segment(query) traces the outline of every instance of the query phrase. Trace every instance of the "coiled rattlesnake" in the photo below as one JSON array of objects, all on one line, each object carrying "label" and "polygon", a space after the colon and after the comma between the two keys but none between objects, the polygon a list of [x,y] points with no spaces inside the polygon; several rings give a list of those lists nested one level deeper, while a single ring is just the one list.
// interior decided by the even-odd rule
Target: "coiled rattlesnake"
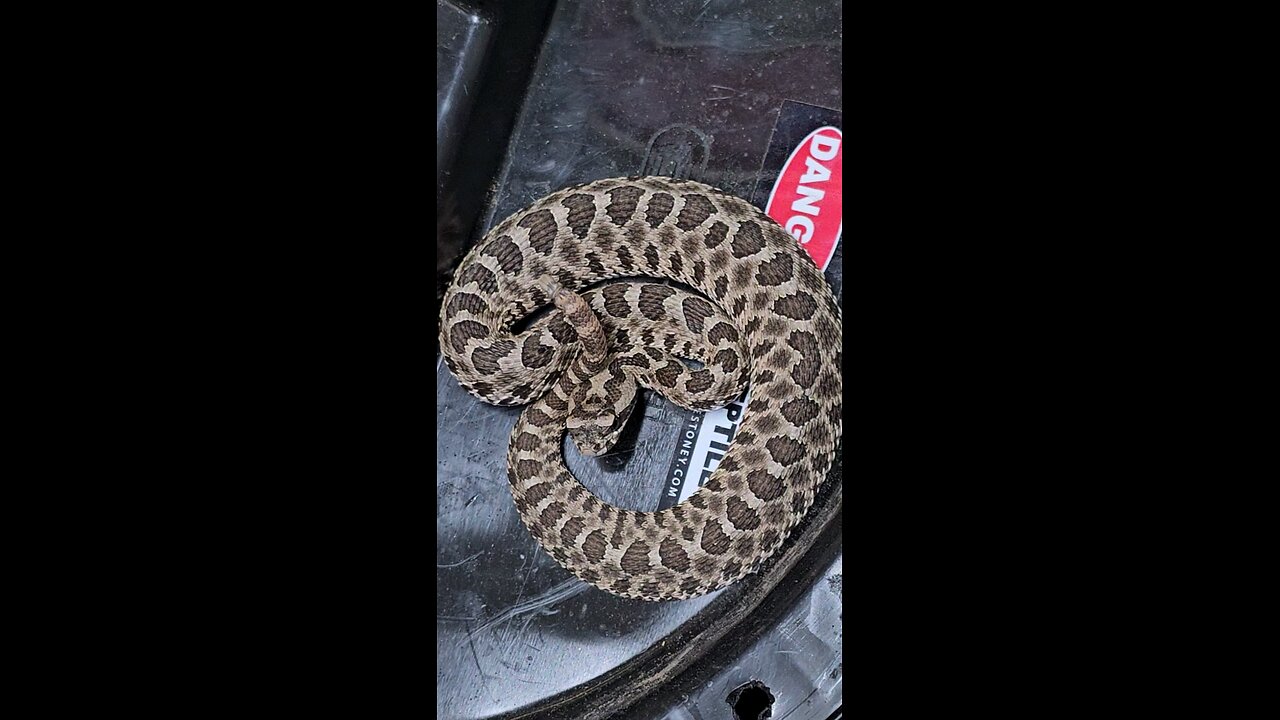
[{"label": "coiled rattlesnake", "polygon": [[[504,220],[464,257],[442,302],[440,345],[444,359],[463,387],[482,400],[499,405],[529,404],[513,428],[508,453],[508,478],[520,516],[544,549],[573,574],[612,594],[649,600],[684,599],[718,589],[752,572],[779,547],[810,506],[833,461],[841,433],[841,312],[822,274],[803,248],[781,227],[749,203],[697,182],[657,177],[605,179],[558,191]],[[600,455],[617,439],[640,387],[651,388],[690,410],[718,407],[739,395],[749,379],[753,392],[732,446],[706,484],[684,502],[654,513],[617,508],[600,501],[571,476],[561,456],[566,429],[584,455]],[[518,333],[511,327],[548,304],[556,306]],[[620,278],[665,278],[696,290],[701,296],[678,287]],[[705,365],[695,371],[681,359],[695,360]]]}]

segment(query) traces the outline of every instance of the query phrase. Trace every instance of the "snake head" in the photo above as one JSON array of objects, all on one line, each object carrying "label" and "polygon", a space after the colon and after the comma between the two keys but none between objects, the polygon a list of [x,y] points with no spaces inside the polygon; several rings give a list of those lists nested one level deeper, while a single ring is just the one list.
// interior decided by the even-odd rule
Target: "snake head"
[{"label": "snake head", "polygon": [[617,422],[617,416],[603,397],[598,395],[589,395],[572,409],[566,421],[566,428],[578,449],[583,455],[594,457],[606,453],[616,440],[615,426]]},{"label": "snake head", "polygon": [[597,457],[606,453],[615,445],[633,410],[636,390],[635,384],[629,378],[616,397],[612,398],[597,394],[588,394],[571,407],[566,423],[568,433],[581,454],[590,457]]}]

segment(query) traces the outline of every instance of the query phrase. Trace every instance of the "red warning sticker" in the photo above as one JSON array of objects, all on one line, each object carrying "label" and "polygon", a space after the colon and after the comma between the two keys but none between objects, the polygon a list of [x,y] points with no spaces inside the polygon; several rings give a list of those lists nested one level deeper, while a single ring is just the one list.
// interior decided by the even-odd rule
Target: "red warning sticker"
[{"label": "red warning sticker", "polygon": [[824,126],[813,131],[793,149],[777,178],[764,211],[785,228],[809,253],[819,268],[825,270],[833,257],[842,232],[842,131],[834,126]]}]

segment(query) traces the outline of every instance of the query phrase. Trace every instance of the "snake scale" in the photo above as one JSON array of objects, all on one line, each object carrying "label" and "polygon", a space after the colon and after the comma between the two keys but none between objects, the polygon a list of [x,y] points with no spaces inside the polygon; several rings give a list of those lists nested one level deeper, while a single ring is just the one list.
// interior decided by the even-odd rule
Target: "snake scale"
[{"label": "snake scale", "polygon": [[[511,431],[507,475],[520,518],[545,550],[574,575],[612,594],[648,600],[686,599],[721,588],[754,571],[778,549],[809,508],[833,461],[841,435],[841,312],[821,272],[795,238],[746,201],[694,181],[658,177],[603,179],[557,191],[503,220],[463,258],[441,302],[440,348],[448,367],[465,389],[484,402],[505,406],[528,404]],[[733,443],[706,483],[684,502],[653,513],[610,506],[582,486],[565,467],[561,448],[566,430],[583,454],[598,455],[609,449],[626,423],[640,387],[657,391],[681,407],[706,411],[738,397],[749,381],[752,393]]]}]

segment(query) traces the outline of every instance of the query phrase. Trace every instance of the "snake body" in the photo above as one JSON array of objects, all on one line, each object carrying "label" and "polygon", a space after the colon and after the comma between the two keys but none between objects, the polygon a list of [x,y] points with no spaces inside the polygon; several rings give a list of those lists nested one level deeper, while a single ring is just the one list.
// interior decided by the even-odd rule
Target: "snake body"
[{"label": "snake body", "polygon": [[[691,598],[725,586],[754,571],[778,549],[809,508],[834,459],[841,433],[841,311],[820,270],[793,237],[750,203],[697,182],[659,177],[605,179],[560,190],[503,220],[463,258],[442,301],[440,343],[445,362],[464,388],[481,400],[498,405],[528,404],[511,432],[507,474],[519,516],[544,549],[570,572],[599,588],[624,597],[659,600]],[[682,407],[703,410],[721,406],[739,395],[749,380],[752,393],[733,443],[706,483],[684,502],[654,513],[618,508],[600,500],[573,478],[563,462],[562,443],[566,431],[585,455],[606,452],[625,424],[640,387],[655,390]],[[544,308],[550,309],[523,328],[517,324]]]}]

